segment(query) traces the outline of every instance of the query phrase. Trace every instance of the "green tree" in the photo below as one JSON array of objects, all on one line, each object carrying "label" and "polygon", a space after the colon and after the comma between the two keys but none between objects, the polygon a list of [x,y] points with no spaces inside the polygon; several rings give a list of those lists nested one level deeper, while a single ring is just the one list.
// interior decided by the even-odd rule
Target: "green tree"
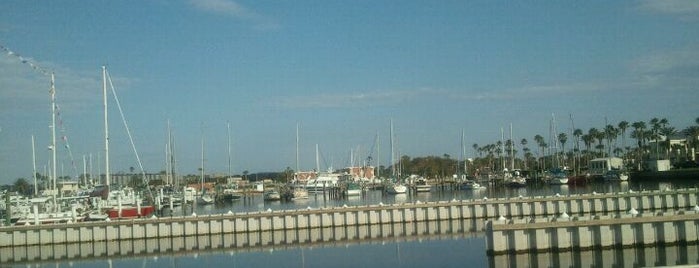
[{"label": "green tree", "polygon": [[32,193],[32,188],[33,188],[25,178],[18,178],[13,185],[13,190],[21,194],[22,195],[31,195]]}]

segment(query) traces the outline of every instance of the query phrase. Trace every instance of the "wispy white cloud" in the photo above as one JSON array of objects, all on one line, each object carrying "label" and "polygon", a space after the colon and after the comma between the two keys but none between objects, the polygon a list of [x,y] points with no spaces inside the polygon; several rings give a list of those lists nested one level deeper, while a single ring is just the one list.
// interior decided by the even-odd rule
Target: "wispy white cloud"
[{"label": "wispy white cloud", "polygon": [[699,85],[699,45],[695,45],[678,50],[657,52],[640,58],[632,62],[631,67],[639,85],[650,88],[661,88],[667,90],[696,90],[696,86]]},{"label": "wispy white cloud", "polygon": [[273,19],[258,13],[232,0],[189,0],[191,5],[200,10],[213,13],[232,17],[241,20],[253,23],[255,28],[265,30],[270,30],[278,28],[279,26]]},{"label": "wispy white cloud", "polygon": [[402,103],[426,96],[431,95],[440,90],[428,89],[418,89],[414,90],[391,90],[367,92],[329,94],[321,94],[313,96],[300,96],[288,97],[274,101],[272,104],[278,106],[290,108],[335,108],[358,107],[363,107],[394,104],[398,103]]},{"label": "wispy white cloud", "polygon": [[[3,88],[0,92],[0,114],[9,115],[24,114],[34,112],[45,112],[50,105],[50,76],[35,69],[14,57],[3,55],[0,58],[0,84]],[[51,63],[38,61],[25,57],[29,61],[47,71],[55,73],[56,102],[61,109],[68,109],[73,113],[81,113],[91,111],[96,106],[100,106],[101,92],[101,72],[98,68],[88,71],[78,71]],[[119,91],[119,85],[131,84],[131,80],[124,78],[113,78]]]},{"label": "wispy white cloud", "polygon": [[662,14],[677,16],[682,19],[690,20],[694,20],[699,19],[699,1],[693,0],[641,0],[639,3],[638,8],[645,11]]}]

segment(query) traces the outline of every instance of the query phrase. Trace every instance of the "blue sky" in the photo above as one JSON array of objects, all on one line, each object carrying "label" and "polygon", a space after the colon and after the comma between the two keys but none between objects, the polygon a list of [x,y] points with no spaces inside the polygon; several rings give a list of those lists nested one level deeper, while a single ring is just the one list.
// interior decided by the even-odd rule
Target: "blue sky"
[{"label": "blue sky", "polygon": [[[82,156],[93,156],[93,173],[98,170],[97,155],[103,153],[101,65],[107,65],[146,172],[163,171],[168,119],[175,139],[179,173],[196,174],[201,161],[201,138],[205,138],[205,169],[210,172],[228,172],[227,121],[231,124],[233,172],[279,171],[295,165],[296,124],[300,125],[300,169],[315,168],[315,144],[319,145],[324,166],[348,166],[351,149],[365,158],[379,133],[382,165],[389,163],[389,120],[394,121],[397,151],[411,156],[442,155],[460,156],[461,130],[465,130],[466,144],[487,144],[500,140],[500,129],[513,125],[515,140],[548,134],[550,115],[557,115],[559,133],[571,128],[570,114],[577,128],[602,127],[606,122],[647,121],[654,117],[665,118],[679,130],[692,124],[699,114],[699,1],[362,1],[244,1],[240,0],[160,1],[0,1],[0,43],[5,49],[0,57],[0,183],[10,183],[19,177],[32,177],[31,134],[36,137],[37,166],[40,173],[49,162],[50,128],[49,78],[32,66],[55,72],[60,123],[57,136],[66,136],[79,174],[82,170]],[[112,172],[126,171],[138,166],[112,98],[110,102],[110,162]],[[75,176],[65,144],[59,139],[59,175]]]}]

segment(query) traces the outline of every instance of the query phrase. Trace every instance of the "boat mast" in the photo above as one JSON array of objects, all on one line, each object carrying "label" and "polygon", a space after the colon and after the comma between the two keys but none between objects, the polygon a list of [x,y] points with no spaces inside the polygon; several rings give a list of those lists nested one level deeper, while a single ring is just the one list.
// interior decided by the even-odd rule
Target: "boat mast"
[{"label": "boat mast", "polygon": [[56,143],[56,130],[55,132],[56,125],[55,123],[56,119],[56,115],[55,92],[55,76],[53,72],[51,74],[51,85],[50,92],[51,98],[52,120],[52,124],[51,128],[52,134],[52,143],[51,147],[52,155],[52,192],[54,204],[56,204],[57,187],[56,186],[57,174]]},{"label": "boat mast", "polygon": [[380,152],[380,138],[378,130],[376,135],[377,153],[377,160],[376,169],[376,173],[375,177],[380,177],[380,166],[381,168],[380,161],[381,157]]},{"label": "boat mast", "polygon": [[316,157],[316,173],[319,173],[320,172],[319,157],[319,148],[318,144],[315,145]]},{"label": "boat mast", "polygon": [[33,134],[32,136],[32,150],[33,166],[33,170],[34,188],[34,196],[37,196],[38,194],[37,180],[36,173],[37,175],[36,169],[36,165],[35,146],[35,138]]},{"label": "boat mast", "polygon": [[391,156],[391,163],[392,171],[391,169],[392,175],[394,178],[396,174],[395,160],[394,143],[394,137],[393,122],[391,118],[390,121],[390,136]]},{"label": "boat mast", "polygon": [[229,179],[232,175],[232,168],[231,149],[230,128],[230,122],[227,122],[227,136],[228,162],[228,175]]},{"label": "boat mast", "polygon": [[295,155],[295,176],[294,180],[297,181],[298,179],[298,175],[300,171],[299,168],[299,124],[297,121],[296,128],[296,150]]},{"label": "boat mast", "polygon": [[463,178],[466,178],[467,172],[466,156],[465,141],[465,131],[462,127],[461,140],[461,161],[463,161]]},{"label": "boat mast", "polygon": [[110,185],[110,179],[109,156],[109,139],[108,114],[107,93],[106,70],[106,66],[102,66],[103,82],[103,96],[104,118],[104,136],[105,148],[104,146],[105,152],[105,184],[108,188]]},{"label": "boat mast", "polygon": [[512,123],[510,123],[510,148],[511,166],[511,170],[514,170],[514,156],[515,158],[514,151],[514,147],[513,130]]},{"label": "boat mast", "polygon": [[204,186],[204,137],[203,128],[203,124],[202,122],[202,127],[201,146],[201,189],[200,189],[203,194]]}]

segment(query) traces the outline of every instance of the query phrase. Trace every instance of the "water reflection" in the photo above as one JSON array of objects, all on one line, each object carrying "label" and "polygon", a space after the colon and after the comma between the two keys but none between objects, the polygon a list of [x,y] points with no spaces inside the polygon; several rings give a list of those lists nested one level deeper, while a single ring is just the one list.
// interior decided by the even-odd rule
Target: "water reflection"
[{"label": "water reflection", "polygon": [[508,254],[489,257],[490,267],[635,267],[668,266],[694,264],[699,264],[699,249],[697,245],[690,245],[686,246],[671,246],[643,247],[631,248],[601,249],[585,251],[577,251],[555,252],[524,254]]}]

